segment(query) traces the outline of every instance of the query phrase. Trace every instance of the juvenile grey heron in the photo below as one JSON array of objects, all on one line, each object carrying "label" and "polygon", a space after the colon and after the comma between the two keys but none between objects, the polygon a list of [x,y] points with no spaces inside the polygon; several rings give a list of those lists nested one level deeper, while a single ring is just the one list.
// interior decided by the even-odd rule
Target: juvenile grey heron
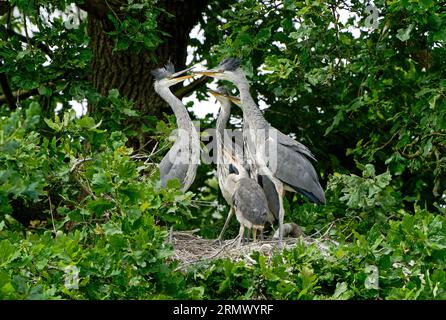
[{"label": "juvenile grey heron", "polygon": [[227,187],[231,190],[233,190],[232,201],[232,205],[235,211],[236,217],[240,224],[238,246],[244,238],[245,228],[252,229],[253,231],[253,240],[256,241],[256,236],[257,230],[263,230],[264,226],[267,222],[272,224],[274,219],[268,208],[267,200],[263,191],[259,184],[254,180],[250,178],[247,172],[243,167],[239,167],[238,173],[230,173],[227,178],[226,183]]},{"label": "juvenile grey heron", "polygon": [[216,91],[208,90],[220,103],[221,106],[216,125],[217,157],[217,175],[219,186],[223,196],[230,207],[227,218],[223,227],[217,240],[220,242],[223,238],[224,233],[227,228],[234,213],[234,209],[232,203],[232,197],[234,193],[234,190],[229,188],[227,179],[234,167],[233,166],[237,167],[243,166],[243,154],[237,151],[237,146],[232,144],[232,136],[230,142],[228,137],[225,133],[226,125],[230,116],[231,102],[224,88],[220,87]]},{"label": "juvenile grey heron", "polygon": [[[224,59],[217,68],[208,70],[193,72],[196,74],[209,76],[221,80],[226,80],[235,84],[239,90],[244,122],[243,134],[249,157],[253,163],[259,175],[265,176],[273,183],[279,199],[279,247],[282,248],[284,211],[283,204],[283,196],[285,191],[289,191],[301,193],[314,203],[325,204],[325,196],[314,168],[309,159],[315,160],[314,156],[307,147],[284,134],[270,125],[264,118],[262,113],[249,93],[249,84],[245,74],[240,67],[240,59]],[[276,152],[266,157],[266,149]]]},{"label": "juvenile grey heron", "polygon": [[[231,102],[240,105],[240,101],[237,97],[230,96],[224,87],[219,87],[216,91],[208,90],[216,99],[220,103],[221,107],[216,126],[217,154],[217,175],[220,188],[224,198],[230,206],[227,218],[218,238],[217,241],[221,242],[224,234],[234,213],[234,209],[232,205],[232,196],[234,192],[227,183],[227,179],[231,172],[242,166],[246,169],[247,165],[243,151],[243,145],[239,145],[237,139],[233,143],[232,138],[225,130],[230,116],[231,108]],[[263,190],[267,200],[269,210],[278,218],[278,212],[277,208],[278,202],[278,197],[273,185],[268,180],[261,177],[250,176],[258,181]]]},{"label": "juvenile grey heron", "polygon": [[152,74],[155,78],[154,87],[155,91],[169,104],[175,114],[177,125],[177,130],[176,140],[172,147],[159,164],[161,182],[164,188],[169,180],[178,179],[181,186],[181,190],[186,191],[194,181],[198,165],[200,161],[200,147],[199,136],[183,103],[170,91],[170,87],[193,76],[190,75],[179,76],[192,69],[191,68],[175,73],[174,67],[172,63],[168,62],[165,67],[152,70]]}]

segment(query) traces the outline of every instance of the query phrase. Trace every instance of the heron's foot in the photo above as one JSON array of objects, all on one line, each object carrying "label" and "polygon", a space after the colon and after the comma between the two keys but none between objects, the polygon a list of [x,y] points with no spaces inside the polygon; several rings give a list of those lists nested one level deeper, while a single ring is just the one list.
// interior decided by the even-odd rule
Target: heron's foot
[{"label": "heron's foot", "polygon": [[[240,248],[243,238],[239,236],[238,237],[238,238],[237,244],[236,248]],[[235,239],[233,240],[236,240],[237,238]]]}]

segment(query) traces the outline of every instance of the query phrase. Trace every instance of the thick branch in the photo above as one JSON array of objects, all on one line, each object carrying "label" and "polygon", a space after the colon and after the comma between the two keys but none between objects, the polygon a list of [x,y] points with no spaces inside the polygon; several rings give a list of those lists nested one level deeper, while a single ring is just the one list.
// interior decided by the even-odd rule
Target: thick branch
[{"label": "thick branch", "polygon": [[[2,97],[4,97],[4,102],[8,102],[7,103],[9,107],[11,111],[12,110],[16,109],[15,100],[10,87],[8,81],[7,77],[5,73],[0,73],[0,83],[2,90],[4,94]],[[3,62],[0,61],[0,67],[3,66]]]},{"label": "thick branch", "polygon": [[[19,100],[23,100],[32,96],[38,94],[38,89],[32,89],[28,91],[26,91],[13,93],[12,99],[13,99],[14,107],[15,109],[15,101]],[[1,95],[3,96],[0,96],[0,104],[6,103],[7,101],[9,106],[8,98],[5,95]]]},{"label": "thick branch", "polygon": [[0,15],[3,15],[9,12],[11,7],[8,1],[0,1]]},{"label": "thick branch", "polygon": [[[16,106],[15,103],[16,101],[20,101],[28,98],[34,95],[37,95],[38,93],[38,88],[36,88],[26,91],[19,91],[12,93],[12,98],[14,102],[14,107]],[[3,96],[0,96],[0,104],[4,103],[8,101],[7,99],[8,99],[5,95],[1,95]],[[51,88],[55,88],[56,85],[54,83],[51,82],[47,84],[45,85]]]},{"label": "thick branch", "polygon": [[111,0],[106,1],[104,0],[86,0],[84,1],[79,1],[82,3],[76,3],[78,7],[99,19],[103,19],[106,18],[108,13],[112,10],[119,9],[119,6],[128,3],[123,1]]}]

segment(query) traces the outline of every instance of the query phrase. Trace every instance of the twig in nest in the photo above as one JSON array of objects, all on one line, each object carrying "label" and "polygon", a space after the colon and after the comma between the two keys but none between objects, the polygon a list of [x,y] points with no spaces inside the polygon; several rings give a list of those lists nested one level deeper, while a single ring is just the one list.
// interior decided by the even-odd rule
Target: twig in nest
[{"label": "twig in nest", "polygon": [[184,231],[178,231],[174,232],[174,234],[183,235],[191,235],[195,233],[200,231],[200,228],[198,228],[196,229]]},{"label": "twig in nest", "polygon": [[91,158],[85,158],[77,160],[73,166],[71,168],[69,172],[72,173],[76,168],[76,167],[85,162],[90,161],[93,159]]},{"label": "twig in nest", "polygon": [[220,254],[222,252],[229,246],[234,244],[237,239],[241,236],[239,234],[237,237],[223,246],[220,250],[208,257],[206,257],[198,259],[192,261],[186,262],[177,267],[174,271],[177,271],[190,264],[194,264],[202,261],[209,260],[213,259],[214,258]]}]

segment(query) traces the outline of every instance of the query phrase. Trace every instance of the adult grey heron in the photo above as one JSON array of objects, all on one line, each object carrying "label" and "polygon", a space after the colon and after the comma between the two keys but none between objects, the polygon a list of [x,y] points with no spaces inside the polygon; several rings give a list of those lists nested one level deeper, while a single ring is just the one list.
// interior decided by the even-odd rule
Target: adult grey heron
[{"label": "adult grey heron", "polygon": [[[232,140],[232,135],[225,131],[227,123],[229,119],[231,110],[231,102],[240,105],[240,101],[237,97],[230,96],[224,87],[219,87],[216,91],[208,90],[217,100],[221,106],[216,125],[217,155],[217,175],[220,189],[224,198],[230,206],[229,212],[224,225],[217,240],[218,242],[222,241],[224,233],[227,228],[234,213],[234,208],[232,204],[232,198],[234,191],[227,182],[228,176],[235,170],[241,171],[240,166],[246,169],[247,165],[243,152],[243,141],[238,142],[237,135],[235,141]],[[267,200],[268,207],[277,219],[278,217],[278,210],[276,209],[278,202],[278,197],[272,184],[272,188],[268,188],[271,184],[268,179],[264,179],[250,176],[258,181],[263,190]]]},{"label": "adult grey heron", "polygon": [[257,230],[263,230],[264,226],[267,222],[272,224],[274,219],[268,208],[267,200],[263,191],[259,184],[254,180],[250,178],[246,170],[242,166],[237,169],[235,173],[230,173],[227,178],[225,183],[228,189],[233,191],[231,205],[234,209],[236,217],[240,224],[238,247],[244,238],[245,228],[252,229],[253,231],[253,240],[256,241],[256,236]]},{"label": "adult grey heron", "polygon": [[[284,134],[270,125],[264,118],[262,113],[249,93],[249,84],[245,74],[240,67],[240,59],[224,59],[217,68],[208,70],[194,72],[194,74],[209,76],[221,80],[226,80],[235,84],[239,90],[244,122],[243,133],[248,155],[259,175],[265,176],[273,183],[279,199],[279,247],[282,248],[284,211],[283,204],[283,196],[285,191],[289,191],[301,193],[314,203],[325,204],[325,196],[314,168],[309,159],[315,160],[314,156],[307,147]],[[267,157],[266,151],[271,151]]]},{"label": "adult grey heron", "polygon": [[198,165],[200,161],[200,147],[199,136],[183,103],[170,91],[170,87],[193,76],[190,75],[180,76],[191,69],[191,68],[180,71],[175,74],[174,65],[170,61],[164,67],[151,70],[155,80],[154,85],[155,90],[170,106],[175,114],[177,125],[177,131],[176,140],[172,147],[159,164],[161,182],[164,188],[169,180],[178,179],[181,186],[181,190],[186,191],[194,181]]}]

